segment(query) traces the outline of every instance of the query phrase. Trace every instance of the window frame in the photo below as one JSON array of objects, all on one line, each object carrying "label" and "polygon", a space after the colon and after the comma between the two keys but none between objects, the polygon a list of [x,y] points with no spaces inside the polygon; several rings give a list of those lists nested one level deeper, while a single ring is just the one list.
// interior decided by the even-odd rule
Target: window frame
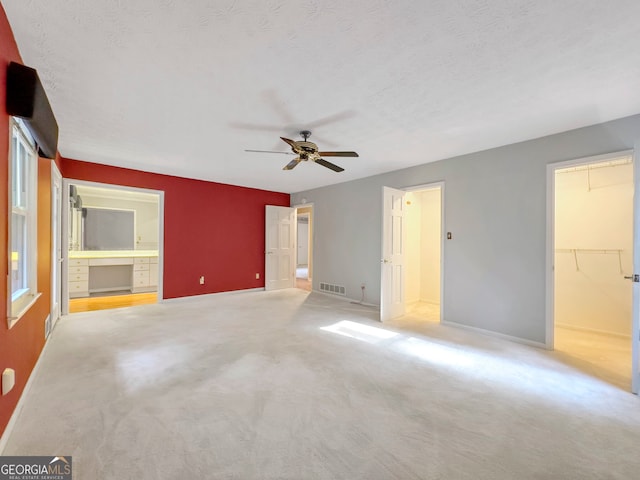
[{"label": "window frame", "polygon": [[[40,295],[37,290],[37,184],[38,156],[35,143],[26,126],[19,118],[11,117],[9,124],[9,141],[8,181],[9,185],[8,220],[8,243],[7,247],[8,267],[7,292],[7,319],[9,328],[13,327],[31,307]],[[21,247],[15,250],[24,252],[24,258],[20,260],[19,255],[13,255],[13,233],[17,227],[13,220],[16,215],[24,219],[24,236]],[[15,263],[23,260],[22,270],[26,278],[25,287],[13,293]],[[21,185],[24,181],[24,191],[17,191],[16,183]],[[22,147],[22,160],[18,157]],[[17,203],[15,196],[20,197]]]}]

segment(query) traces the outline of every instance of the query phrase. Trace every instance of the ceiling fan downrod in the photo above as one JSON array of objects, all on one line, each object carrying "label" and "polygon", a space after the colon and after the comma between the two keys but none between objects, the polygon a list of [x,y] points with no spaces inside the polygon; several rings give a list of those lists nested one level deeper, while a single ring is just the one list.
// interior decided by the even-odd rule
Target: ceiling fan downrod
[{"label": "ceiling fan downrod", "polygon": [[303,137],[303,138],[306,143],[307,139],[311,136],[311,131],[307,130],[303,130],[298,133]]}]

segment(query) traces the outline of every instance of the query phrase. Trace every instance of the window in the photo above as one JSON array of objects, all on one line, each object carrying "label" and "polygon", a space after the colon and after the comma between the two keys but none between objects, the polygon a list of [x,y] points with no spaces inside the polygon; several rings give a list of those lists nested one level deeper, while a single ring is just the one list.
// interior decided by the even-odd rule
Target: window
[{"label": "window", "polygon": [[10,216],[9,233],[10,237],[9,250],[9,292],[11,300],[9,307],[9,327],[13,326],[35,301],[37,297],[36,271],[36,242],[37,208],[36,195],[37,181],[37,157],[33,140],[24,126],[18,119],[12,119],[11,124],[10,165]]}]

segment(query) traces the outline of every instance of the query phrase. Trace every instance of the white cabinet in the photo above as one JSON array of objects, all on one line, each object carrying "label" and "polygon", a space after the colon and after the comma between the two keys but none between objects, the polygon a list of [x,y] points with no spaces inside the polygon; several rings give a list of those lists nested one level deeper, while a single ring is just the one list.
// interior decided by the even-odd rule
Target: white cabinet
[{"label": "white cabinet", "polygon": [[134,257],[133,274],[133,287],[132,291],[135,293],[142,292],[149,292],[157,290],[158,266],[158,261],[157,257]]},{"label": "white cabinet", "polygon": [[68,285],[70,298],[85,297],[89,295],[89,259],[73,259],[69,259]]},{"label": "white cabinet", "polygon": [[68,278],[69,298],[86,297],[91,293],[99,292],[120,291],[125,290],[133,293],[157,291],[158,282],[158,256],[115,257],[115,256],[102,257],[98,255],[87,258],[69,258]]}]

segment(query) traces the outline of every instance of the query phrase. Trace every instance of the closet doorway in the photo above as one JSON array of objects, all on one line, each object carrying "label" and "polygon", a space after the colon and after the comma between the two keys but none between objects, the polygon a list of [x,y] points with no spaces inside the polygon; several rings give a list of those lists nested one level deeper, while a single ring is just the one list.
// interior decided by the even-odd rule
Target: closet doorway
[{"label": "closet doorway", "polygon": [[313,206],[310,204],[295,207],[297,219],[296,228],[297,249],[296,256],[296,287],[308,291],[312,291],[313,260]]},{"label": "closet doorway", "polygon": [[405,207],[405,310],[406,314],[431,322],[437,322],[441,321],[442,273],[443,191],[444,183],[435,183],[407,189],[404,197]]},{"label": "closet doorway", "polygon": [[633,295],[630,277],[633,273],[633,255],[634,187],[633,158],[630,152],[599,157],[553,167],[553,312],[552,336],[550,345],[566,362],[590,375],[626,390],[631,390],[632,364],[631,340]]}]

